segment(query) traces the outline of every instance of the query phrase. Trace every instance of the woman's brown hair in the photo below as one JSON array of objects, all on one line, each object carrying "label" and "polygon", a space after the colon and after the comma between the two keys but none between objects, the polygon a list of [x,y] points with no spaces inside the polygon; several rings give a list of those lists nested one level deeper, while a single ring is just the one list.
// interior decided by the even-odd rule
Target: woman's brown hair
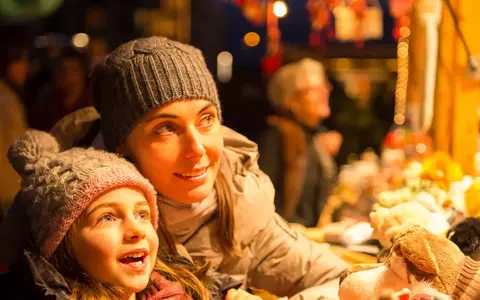
[{"label": "woman's brown hair", "polygon": [[[197,266],[186,259],[179,256],[170,234],[166,230],[161,213],[160,213],[157,233],[159,237],[161,247],[159,251],[157,260],[153,270],[169,280],[181,283],[185,291],[194,299],[209,299],[209,293],[207,289],[200,279],[206,273],[207,265],[201,266]],[[75,230],[75,224],[74,224],[53,255],[51,261],[54,267],[63,275],[64,275],[72,290],[71,300],[120,299],[126,292],[120,287],[114,286],[100,282],[92,277],[81,268],[75,258],[71,244],[71,237]]]},{"label": "woman's brown hair", "polygon": [[[215,188],[217,193],[218,205],[218,220],[217,235],[220,240],[220,245],[222,249],[227,255],[234,256],[239,256],[239,250],[237,246],[234,233],[235,225],[232,198],[232,191],[227,180],[228,171],[226,175],[219,169],[215,183]],[[228,170],[229,167],[226,161],[221,161],[221,168]]]}]

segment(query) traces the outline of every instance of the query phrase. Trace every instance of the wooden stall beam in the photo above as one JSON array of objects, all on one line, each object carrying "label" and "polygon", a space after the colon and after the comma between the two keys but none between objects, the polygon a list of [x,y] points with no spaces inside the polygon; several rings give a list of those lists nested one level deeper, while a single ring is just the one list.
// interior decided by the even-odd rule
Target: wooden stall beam
[{"label": "wooden stall beam", "polygon": [[[474,158],[477,151],[478,121],[477,113],[480,99],[480,83],[466,77],[467,63],[467,55],[455,28],[451,14],[444,2],[442,21],[439,33],[439,53],[434,118],[433,133],[436,149],[451,154],[454,160],[460,163],[465,173],[474,174]],[[473,55],[480,55],[480,38],[479,40],[480,20],[478,13],[480,9],[480,0],[450,0],[455,12],[459,18],[459,24]]]}]

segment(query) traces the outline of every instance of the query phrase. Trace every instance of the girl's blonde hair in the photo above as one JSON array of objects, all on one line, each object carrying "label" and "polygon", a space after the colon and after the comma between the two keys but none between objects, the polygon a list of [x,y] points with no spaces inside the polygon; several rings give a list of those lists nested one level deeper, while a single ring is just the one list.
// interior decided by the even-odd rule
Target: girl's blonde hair
[{"label": "girl's blonde hair", "polygon": [[[157,233],[159,237],[161,247],[153,271],[158,273],[170,281],[179,282],[187,293],[194,299],[209,299],[209,293],[207,289],[200,279],[205,276],[208,265],[198,266],[186,259],[179,256],[172,238],[170,234],[166,230],[161,213],[159,213],[159,224]],[[80,267],[74,256],[71,241],[71,237],[75,230],[76,224],[74,224],[53,255],[51,261],[54,267],[63,275],[64,275],[72,290],[71,300],[120,299],[126,292],[120,287],[103,283],[93,278]],[[147,289],[152,282],[145,288]]]}]

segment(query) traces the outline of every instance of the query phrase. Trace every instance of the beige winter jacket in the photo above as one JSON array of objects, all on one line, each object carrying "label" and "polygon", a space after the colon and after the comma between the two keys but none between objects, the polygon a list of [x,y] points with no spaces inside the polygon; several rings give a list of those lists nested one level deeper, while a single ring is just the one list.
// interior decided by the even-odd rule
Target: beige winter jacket
[{"label": "beige winter jacket", "polygon": [[[279,296],[287,296],[293,299],[336,299],[338,287],[337,279],[348,265],[331,252],[328,245],[312,242],[296,232],[280,217],[275,213],[274,200],[274,189],[268,177],[259,168],[257,163],[258,157],[257,145],[229,128],[223,127],[225,149],[224,154],[228,165],[223,165],[220,170],[226,176],[233,193],[235,226],[235,239],[242,249],[241,257],[232,258],[224,256],[220,249],[217,236],[211,234],[216,232],[216,220],[207,222],[184,244],[192,257],[202,257],[211,263],[211,267],[222,273],[230,274],[243,279],[246,287],[254,287],[267,290]],[[98,115],[92,108],[78,111],[66,117],[54,127],[53,132],[64,145],[72,146],[74,140],[80,140],[79,135],[84,135]]]}]

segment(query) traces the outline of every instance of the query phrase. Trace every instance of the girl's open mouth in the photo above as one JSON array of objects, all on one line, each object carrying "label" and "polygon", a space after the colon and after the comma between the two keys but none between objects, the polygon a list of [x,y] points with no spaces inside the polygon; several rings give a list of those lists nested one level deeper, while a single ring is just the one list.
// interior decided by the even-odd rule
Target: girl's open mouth
[{"label": "girl's open mouth", "polygon": [[144,250],[135,250],[137,251],[132,251],[123,255],[123,256],[119,258],[120,263],[130,269],[135,270],[141,270],[145,269],[147,261],[148,255],[148,251]]}]

